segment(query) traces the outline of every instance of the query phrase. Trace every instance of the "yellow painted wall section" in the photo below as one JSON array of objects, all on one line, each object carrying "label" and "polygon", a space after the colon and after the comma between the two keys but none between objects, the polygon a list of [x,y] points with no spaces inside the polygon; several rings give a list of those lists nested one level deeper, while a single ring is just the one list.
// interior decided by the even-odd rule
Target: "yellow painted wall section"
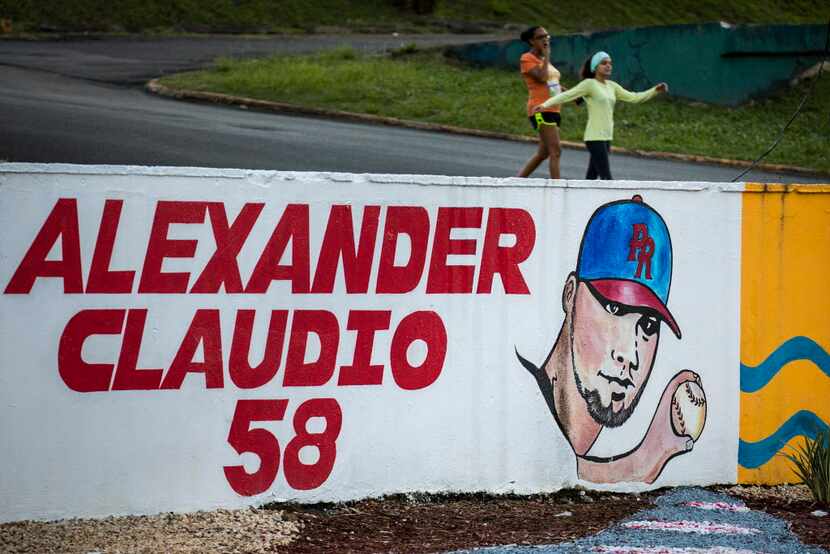
[{"label": "yellow painted wall section", "polygon": [[741,411],[738,479],[744,483],[780,483],[797,481],[789,462],[781,453],[790,451],[830,423],[830,264],[830,185],[770,185],[748,184],[743,197],[741,323]]}]

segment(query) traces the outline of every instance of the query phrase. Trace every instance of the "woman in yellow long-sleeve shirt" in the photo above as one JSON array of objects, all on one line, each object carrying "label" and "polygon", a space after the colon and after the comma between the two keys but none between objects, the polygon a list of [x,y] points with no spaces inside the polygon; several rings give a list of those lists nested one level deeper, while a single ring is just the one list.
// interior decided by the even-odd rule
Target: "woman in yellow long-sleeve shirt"
[{"label": "woman in yellow long-sleeve shirt", "polygon": [[590,159],[586,179],[612,179],[610,168],[609,156],[614,127],[613,116],[614,107],[617,100],[633,103],[645,102],[660,93],[669,91],[666,83],[661,83],[643,92],[630,92],[610,79],[613,67],[610,55],[602,51],[595,54],[584,63],[582,70],[583,81],[569,90],[552,97],[534,108],[535,114],[548,108],[581,98],[585,99],[588,111],[588,120],[583,139],[590,154]]}]

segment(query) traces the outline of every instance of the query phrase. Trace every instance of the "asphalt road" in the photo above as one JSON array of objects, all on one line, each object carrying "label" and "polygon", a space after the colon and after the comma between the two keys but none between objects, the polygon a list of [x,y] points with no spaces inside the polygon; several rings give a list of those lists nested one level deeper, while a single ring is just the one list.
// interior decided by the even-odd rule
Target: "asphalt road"
[{"label": "asphalt road", "polygon": [[[0,160],[24,162],[192,166],[259,169],[462,175],[467,176],[513,176],[535,149],[529,144],[313,118],[281,115],[229,107],[173,101],[148,94],[139,86],[154,76],[210,64],[217,56],[257,57],[278,52],[305,52],[349,43],[359,50],[378,51],[417,41],[421,46],[484,40],[495,37],[468,35],[285,37],[262,39],[223,38],[127,39],[34,42],[2,40],[0,48]],[[613,155],[612,168],[617,179],[729,181],[739,172],[733,168]],[[562,178],[582,179],[588,158],[583,151],[567,150],[563,153]],[[771,182],[818,182],[808,177],[752,172],[744,180]],[[545,177],[543,168],[534,176]]]}]

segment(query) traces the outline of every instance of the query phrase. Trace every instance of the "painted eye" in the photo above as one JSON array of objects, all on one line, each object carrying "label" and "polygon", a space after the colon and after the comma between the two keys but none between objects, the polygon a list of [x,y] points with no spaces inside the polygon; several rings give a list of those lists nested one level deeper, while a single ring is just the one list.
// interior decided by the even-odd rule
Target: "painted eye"
[{"label": "painted eye", "polygon": [[649,336],[653,335],[658,331],[660,322],[656,317],[650,316],[642,316],[639,320],[638,325],[642,330],[645,335]]},{"label": "painted eye", "polygon": [[613,302],[609,302],[605,304],[605,310],[609,313],[613,315],[618,315],[620,311],[620,305],[617,303]]}]

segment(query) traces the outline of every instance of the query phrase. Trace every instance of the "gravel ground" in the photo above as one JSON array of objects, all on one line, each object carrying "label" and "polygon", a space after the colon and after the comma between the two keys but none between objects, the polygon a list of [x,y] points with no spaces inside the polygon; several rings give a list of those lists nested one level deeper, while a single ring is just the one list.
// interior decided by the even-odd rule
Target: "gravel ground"
[{"label": "gravel ground", "polygon": [[718,490],[723,493],[737,496],[745,499],[766,500],[801,501],[812,502],[813,498],[808,487],[804,485],[784,485],[770,486],[748,485],[734,485],[736,486],[719,487]]},{"label": "gravel ground", "polygon": [[806,486],[802,485],[784,485],[771,487],[749,486],[720,487],[719,491],[734,495],[744,501],[749,508],[760,510],[783,519],[788,522],[792,531],[806,544],[822,546],[825,550],[830,551],[830,516],[818,517],[812,513],[817,511],[830,512],[830,506],[821,506],[816,504]]},{"label": "gravel ground", "polygon": [[[100,520],[76,519],[47,522],[21,522],[0,524],[0,553],[177,553],[241,553],[268,552],[302,554],[325,552],[351,553],[384,552],[427,553],[505,545],[485,552],[513,553],[580,552],[621,542],[630,547],[652,544],[653,531],[627,529],[614,524],[620,521],[691,520],[764,529],[764,537],[739,537],[728,552],[826,552],[818,546],[830,550],[830,516],[819,518],[810,514],[817,509],[806,486],[739,486],[668,490],[638,495],[564,490],[554,494],[526,496],[454,495],[398,495],[337,504],[295,505],[275,505],[265,508],[148,516],[112,517]],[[721,544],[718,536],[660,531],[657,535],[682,548]],[[689,499],[743,503],[753,511],[748,513],[708,512],[683,506]],[[525,545],[539,545],[530,550]]]},{"label": "gravel ground", "polygon": [[308,505],[276,505],[257,510],[224,510],[181,515],[111,517],[103,520],[77,519],[48,522],[23,522],[0,524],[0,553],[156,553],[194,553],[275,552],[292,554],[398,552],[431,553],[486,545],[554,543],[601,531],[616,521],[650,505],[651,495],[619,495],[571,490],[564,490],[553,494],[525,496],[469,494],[459,495],[396,495],[335,504],[327,503]]},{"label": "gravel ground", "polygon": [[273,551],[277,547],[287,545],[298,536],[301,526],[298,522],[285,519],[282,511],[245,509],[241,510],[221,510],[188,514],[165,514],[150,516],[109,517],[101,520],[71,519],[54,522],[19,522],[0,525],[0,552],[5,554],[32,553],[99,553],[103,554],[134,553],[253,553]]}]

